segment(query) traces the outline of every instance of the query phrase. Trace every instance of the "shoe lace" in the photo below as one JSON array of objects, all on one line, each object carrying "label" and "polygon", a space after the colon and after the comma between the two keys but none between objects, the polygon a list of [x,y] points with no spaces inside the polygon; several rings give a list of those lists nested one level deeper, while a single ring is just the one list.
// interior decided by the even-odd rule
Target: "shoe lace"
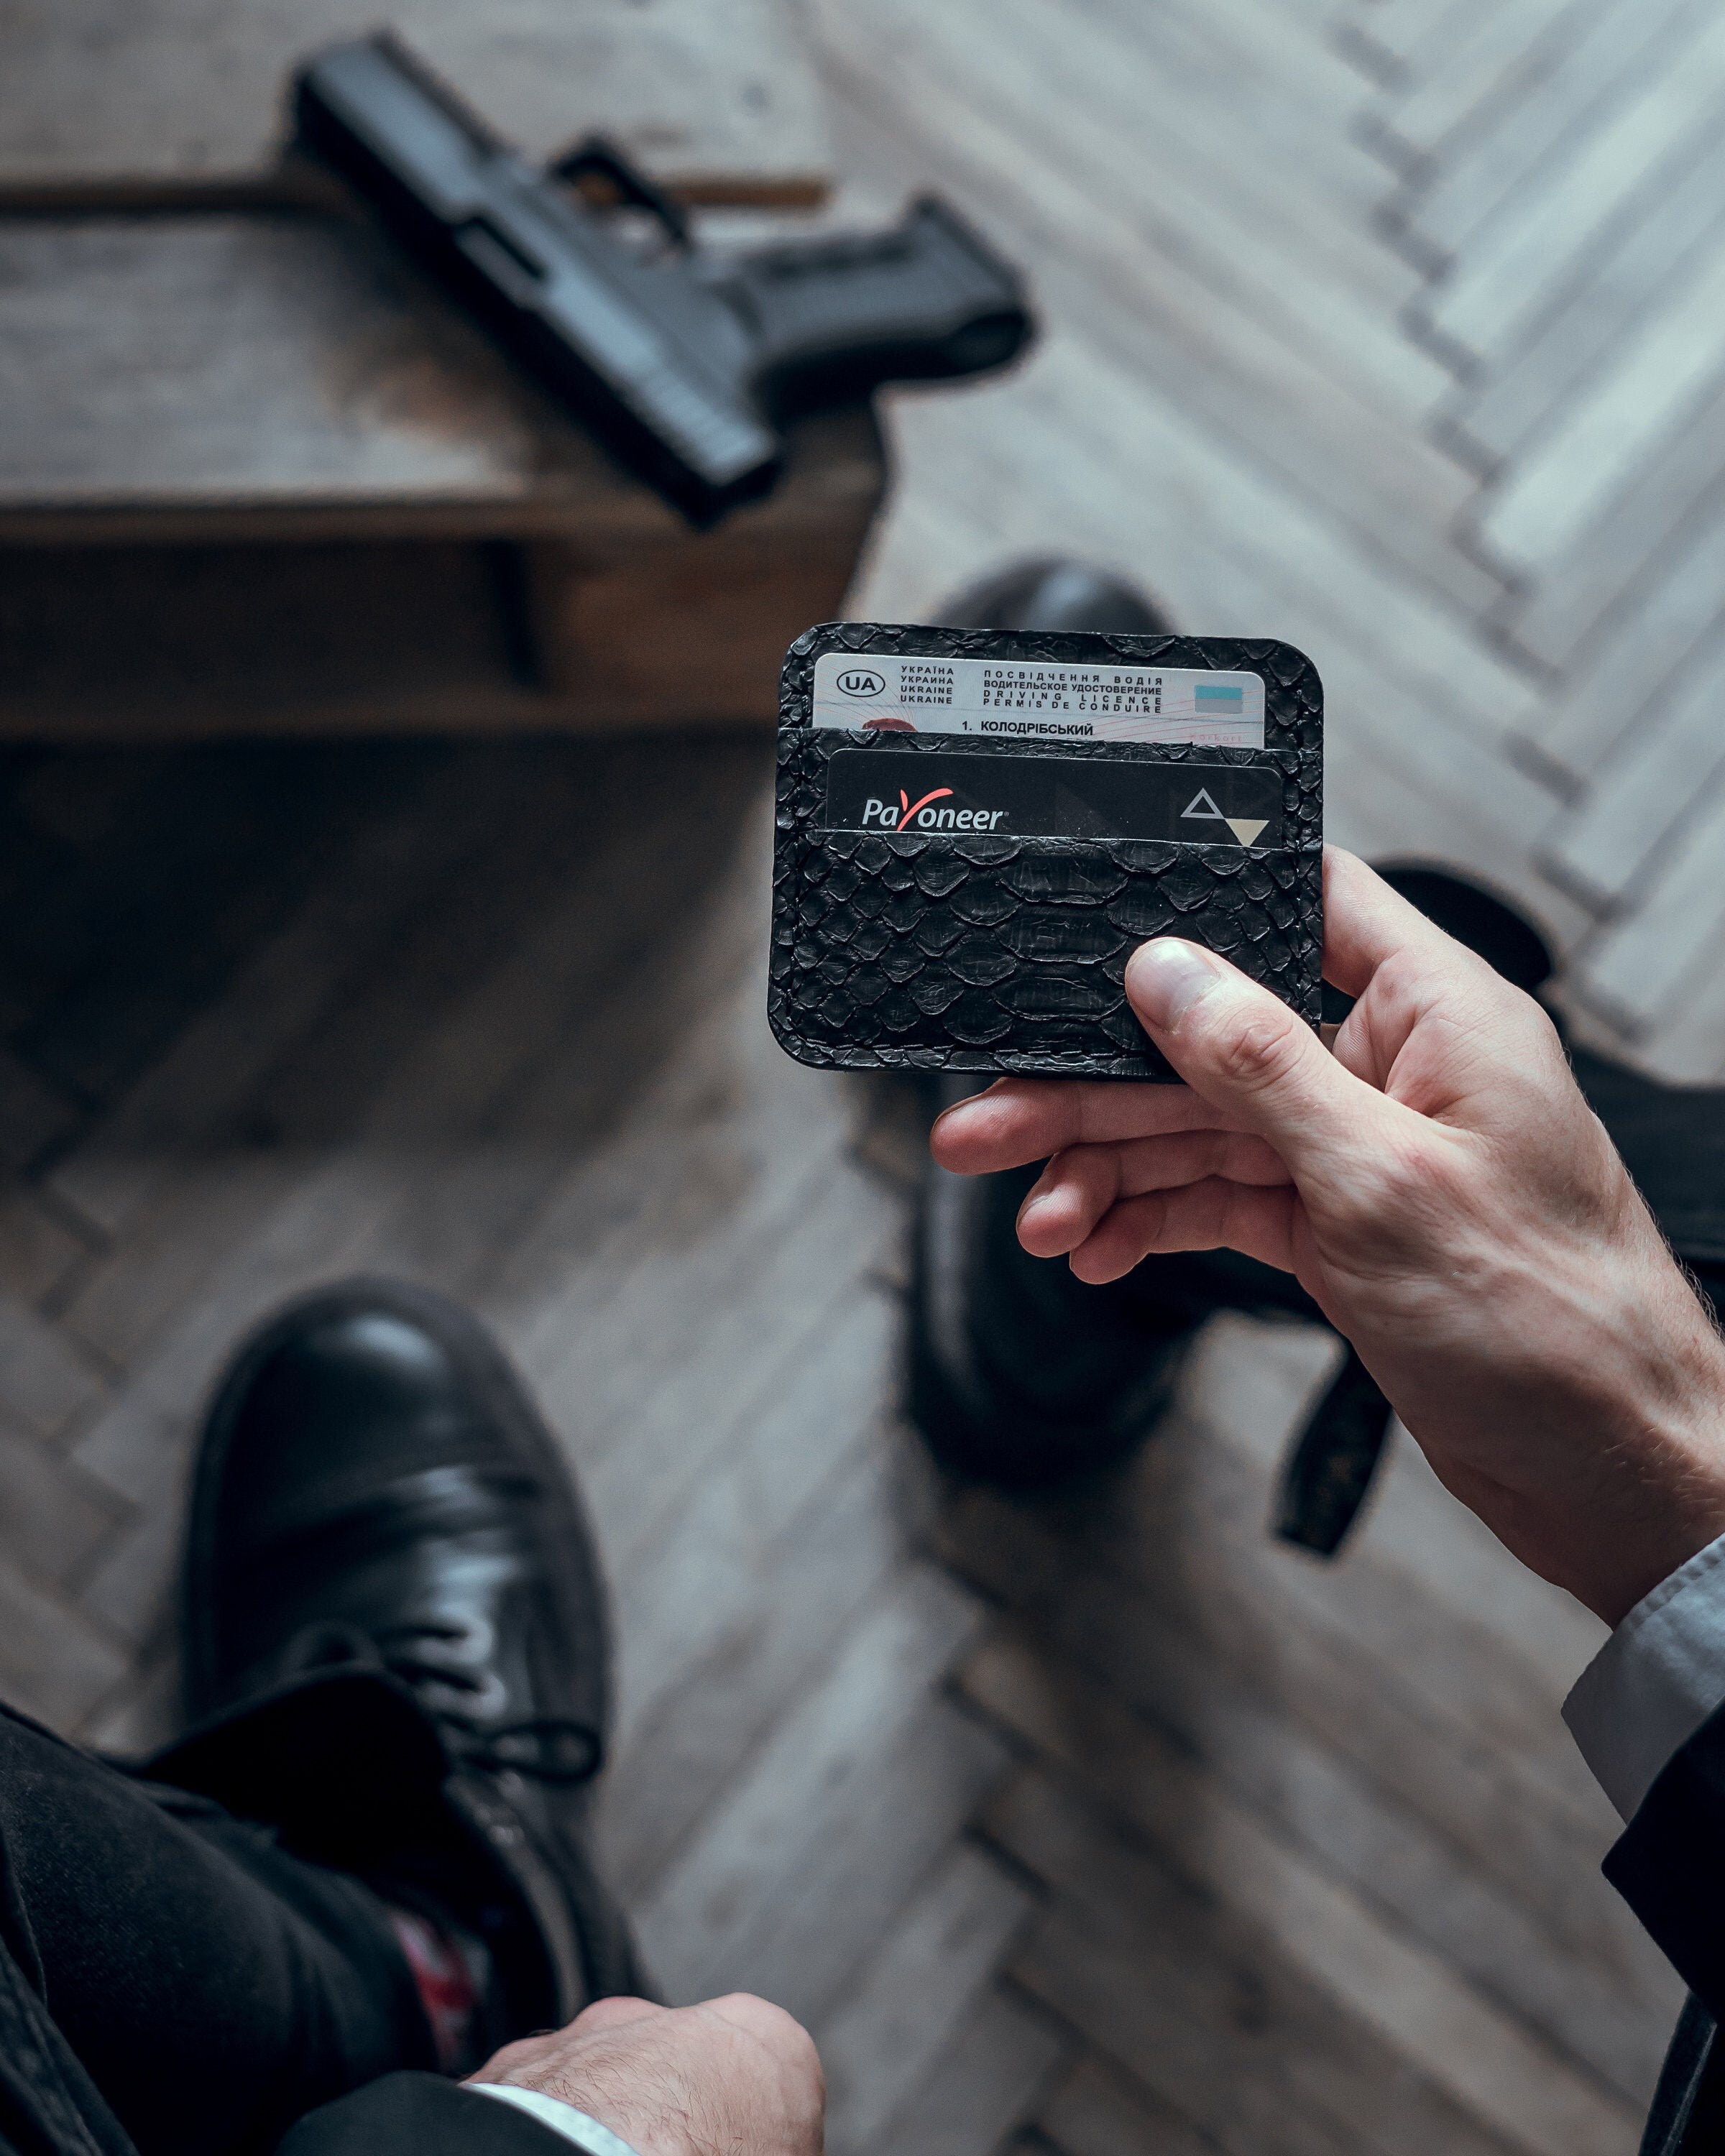
[{"label": "shoe lace", "polygon": [[284,1677],[348,1666],[380,1669],[407,1687],[441,1728],[449,1748],[465,1764],[493,1773],[516,1773],[552,1785],[570,1786],[591,1778],[601,1762],[598,1732],[572,1717],[533,1716],[501,1722],[495,1718],[508,1700],[506,1686],[493,1665],[494,1629],[480,1617],[463,1622],[408,1623],[368,1630],[349,1623],[322,1622],[305,1627],[290,1640],[280,1665]]}]

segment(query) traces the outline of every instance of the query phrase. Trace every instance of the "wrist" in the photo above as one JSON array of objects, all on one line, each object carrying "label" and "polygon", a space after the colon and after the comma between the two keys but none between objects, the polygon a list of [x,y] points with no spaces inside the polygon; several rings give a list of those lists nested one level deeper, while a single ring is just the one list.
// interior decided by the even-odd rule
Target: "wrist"
[{"label": "wrist", "polygon": [[1608,1442],[1621,1463],[1630,1500],[1619,1530],[1601,1536],[1599,1592],[1584,1599],[1614,1629],[1649,1594],[1725,1532],[1725,1348],[1697,1310],[1688,1339],[1670,1343],[1661,1372],[1641,1375],[1640,1399],[1628,1399],[1608,1433]]}]

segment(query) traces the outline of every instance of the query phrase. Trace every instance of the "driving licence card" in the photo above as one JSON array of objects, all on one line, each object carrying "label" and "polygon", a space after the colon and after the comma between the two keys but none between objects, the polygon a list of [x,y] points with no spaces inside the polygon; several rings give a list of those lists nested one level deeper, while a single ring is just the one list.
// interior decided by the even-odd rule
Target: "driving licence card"
[{"label": "driving licence card", "polygon": [[982,742],[1123,742],[1261,749],[1265,747],[1265,681],[1253,672],[918,655],[864,650],[824,653],[815,663],[811,707],[814,726],[870,732],[956,735]]}]

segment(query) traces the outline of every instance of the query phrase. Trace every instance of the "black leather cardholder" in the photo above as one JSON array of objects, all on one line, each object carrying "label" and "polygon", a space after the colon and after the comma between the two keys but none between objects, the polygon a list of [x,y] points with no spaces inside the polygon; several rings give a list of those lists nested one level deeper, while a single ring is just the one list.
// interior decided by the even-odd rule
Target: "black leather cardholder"
[{"label": "black leather cardholder", "polygon": [[1147,937],[1175,933],[1224,954],[1317,1026],[1322,947],[1322,684],[1309,659],[1287,644],[1247,639],[1046,634],[843,623],[809,629],[788,650],[781,683],[769,1019],[778,1042],[798,1060],[817,1066],[1168,1080],[1173,1075],[1137,1024],[1122,986],[1127,957]]}]

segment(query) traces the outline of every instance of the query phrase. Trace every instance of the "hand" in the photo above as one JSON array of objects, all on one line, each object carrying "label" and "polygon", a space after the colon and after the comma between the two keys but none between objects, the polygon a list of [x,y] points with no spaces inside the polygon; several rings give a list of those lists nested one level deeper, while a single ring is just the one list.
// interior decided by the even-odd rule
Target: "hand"
[{"label": "hand", "polygon": [[1126,990],[1144,1027],[1186,1081],[1182,1086],[1006,1080],[941,1117],[931,1138],[936,1159],[952,1171],[979,1173],[1048,1159],[1019,1217],[1019,1240],[1034,1255],[1067,1255],[1081,1280],[1118,1277],[1147,1254],[1227,1246],[1293,1273],[1361,1357],[1444,1481],[1520,1558],[1614,1624],[1669,1572],[1725,1530],[1725,1347],[1574,1081],[1553,1028],[1538,1004],[1434,927],[1353,857],[1332,848],[1326,858],[1326,978],[1358,1001],[1328,1053],[1286,1006],[1222,959],[1173,938],[1146,943],[1128,963]]},{"label": "hand", "polygon": [[644,2156],[819,2156],[825,2093],[821,2066],[812,2041],[790,2015],[758,1998],[738,1994],[672,2010],[631,1997],[597,2001],[561,2031],[519,2041],[502,2048],[470,2079],[534,2089],[567,2102],[610,2128]]}]

